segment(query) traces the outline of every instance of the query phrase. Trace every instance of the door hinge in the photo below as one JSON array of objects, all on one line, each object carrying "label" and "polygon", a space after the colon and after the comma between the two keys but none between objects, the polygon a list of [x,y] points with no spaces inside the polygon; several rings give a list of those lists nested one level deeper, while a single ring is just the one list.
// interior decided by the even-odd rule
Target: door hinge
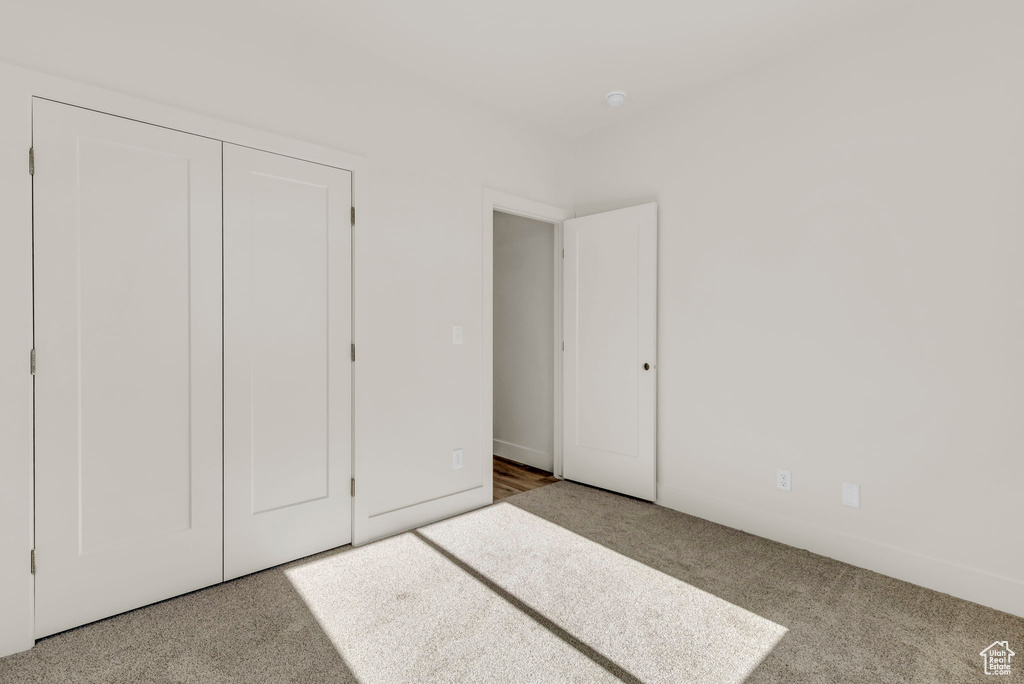
[{"label": "door hinge", "polygon": [[352,478],[351,481],[351,496],[355,496],[355,489],[356,487],[355,482],[356,482],[354,478]]},{"label": "door hinge", "polygon": [[34,147],[30,147],[29,154],[29,170],[30,176],[34,176],[35,168],[35,164]]},{"label": "door hinge", "polygon": [[31,574],[36,574],[36,551],[33,549],[30,556],[30,568]]},{"label": "door hinge", "polygon": [[356,346],[353,342],[351,345],[351,358],[352,362],[355,362],[356,358]]},{"label": "door hinge", "polygon": [[356,209],[353,205],[353,207],[351,207],[351,225],[355,227],[356,221]]},{"label": "door hinge", "polygon": [[35,347],[30,351],[30,371],[31,375],[36,375],[36,370],[37,356]]}]

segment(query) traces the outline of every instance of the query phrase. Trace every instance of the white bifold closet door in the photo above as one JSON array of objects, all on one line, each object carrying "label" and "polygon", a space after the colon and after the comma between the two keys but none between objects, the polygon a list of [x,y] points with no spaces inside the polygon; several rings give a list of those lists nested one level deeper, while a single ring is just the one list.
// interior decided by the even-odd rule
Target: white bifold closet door
[{"label": "white bifold closet door", "polygon": [[40,637],[222,581],[221,336],[221,146],[220,142],[39,99],[34,101],[34,261],[36,373],[36,635]]},{"label": "white bifold closet door", "polygon": [[566,478],[651,501],[656,498],[656,349],[657,318],[657,205],[653,203],[569,220],[564,223],[563,318],[564,359],[563,366],[563,474]]},{"label": "white bifold closet door", "polygon": [[225,579],[229,579],[350,542],[352,517],[350,489],[352,442],[351,283],[351,174],[347,171],[225,143],[224,152],[225,462]]}]

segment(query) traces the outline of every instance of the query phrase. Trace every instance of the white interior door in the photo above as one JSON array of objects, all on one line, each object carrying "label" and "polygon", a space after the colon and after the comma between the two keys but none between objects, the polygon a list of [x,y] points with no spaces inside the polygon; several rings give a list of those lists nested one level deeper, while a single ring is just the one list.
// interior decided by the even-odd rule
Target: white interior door
[{"label": "white interior door", "polygon": [[36,373],[36,635],[43,636],[218,582],[222,580],[221,441],[221,147],[220,142],[38,99],[34,103],[34,260]]},{"label": "white interior door", "polygon": [[656,355],[657,207],[654,203],[565,221],[564,226],[564,302],[563,477],[647,500],[656,499]]},{"label": "white interior door", "polygon": [[351,542],[352,369],[351,358],[351,174],[347,171],[228,144],[224,145],[225,450],[225,575],[228,579]]}]

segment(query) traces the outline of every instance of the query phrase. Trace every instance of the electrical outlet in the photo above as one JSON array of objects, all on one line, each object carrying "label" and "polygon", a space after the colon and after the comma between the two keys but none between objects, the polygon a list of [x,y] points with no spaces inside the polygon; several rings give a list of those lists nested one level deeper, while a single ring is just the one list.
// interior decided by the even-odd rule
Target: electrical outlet
[{"label": "electrical outlet", "polygon": [[859,484],[847,483],[842,483],[842,502],[844,506],[855,508],[860,508],[860,488]]},{"label": "electrical outlet", "polygon": [[452,457],[453,469],[459,469],[463,467],[463,449],[459,448],[452,451]]},{"label": "electrical outlet", "polygon": [[463,326],[458,325],[452,327],[453,344],[458,345],[462,345],[464,337],[463,330]]},{"label": "electrical outlet", "polygon": [[791,491],[791,472],[788,470],[783,470],[779,469],[777,472],[777,489],[785,491]]}]

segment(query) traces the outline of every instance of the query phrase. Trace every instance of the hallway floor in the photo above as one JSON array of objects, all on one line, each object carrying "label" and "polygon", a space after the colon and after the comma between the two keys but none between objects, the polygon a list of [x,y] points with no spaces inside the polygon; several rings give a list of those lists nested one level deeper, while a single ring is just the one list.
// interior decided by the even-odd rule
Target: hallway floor
[{"label": "hallway floor", "polygon": [[550,473],[533,467],[514,462],[498,456],[493,456],[493,500],[496,502],[510,496],[560,481]]}]

